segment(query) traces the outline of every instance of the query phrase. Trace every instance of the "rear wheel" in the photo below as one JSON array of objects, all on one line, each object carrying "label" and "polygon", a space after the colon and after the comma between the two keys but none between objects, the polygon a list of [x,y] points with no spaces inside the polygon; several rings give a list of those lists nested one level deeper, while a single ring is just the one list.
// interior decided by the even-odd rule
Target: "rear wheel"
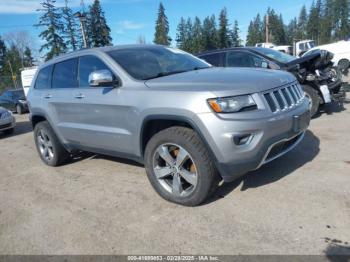
[{"label": "rear wheel", "polygon": [[188,206],[195,206],[200,204],[206,200],[215,189],[220,180],[211,157],[208,151],[196,132],[191,129],[183,127],[171,127],[161,131],[153,136],[146,147],[145,154],[145,164],[148,177],[155,190],[165,199],[169,201]]},{"label": "rear wheel", "polygon": [[304,85],[302,86],[305,93],[305,95],[309,100],[310,101],[309,108],[311,117],[315,115],[318,112],[320,103],[320,97],[317,91],[310,86],[306,85]]},{"label": "rear wheel", "polygon": [[57,166],[62,164],[69,158],[69,154],[61,144],[59,140],[51,127],[47,121],[44,121],[37,124],[34,129],[34,133],[35,143],[39,154],[41,158],[44,163],[50,166]]}]

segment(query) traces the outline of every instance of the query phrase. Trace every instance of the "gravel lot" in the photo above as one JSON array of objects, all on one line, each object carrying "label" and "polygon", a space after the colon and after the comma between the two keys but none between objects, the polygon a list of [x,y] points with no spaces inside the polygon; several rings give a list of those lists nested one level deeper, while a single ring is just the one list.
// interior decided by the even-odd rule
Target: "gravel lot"
[{"label": "gravel lot", "polygon": [[46,167],[40,160],[35,150],[32,131],[26,115],[17,117],[18,125],[14,136],[0,136],[0,254],[227,254],[350,254],[350,104],[346,104],[344,110],[334,106],[312,121],[310,128],[301,144],[290,153],[235,182],[222,185],[211,200],[200,207],[192,208],[178,206],[162,200],[150,186],[142,166],[120,159],[84,153],[70,164],[57,168]]}]

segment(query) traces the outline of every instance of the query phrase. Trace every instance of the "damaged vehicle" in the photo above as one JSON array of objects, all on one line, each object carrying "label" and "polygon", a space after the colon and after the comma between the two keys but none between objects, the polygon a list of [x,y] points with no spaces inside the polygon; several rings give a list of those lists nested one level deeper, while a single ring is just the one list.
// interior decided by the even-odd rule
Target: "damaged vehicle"
[{"label": "damaged vehicle", "polygon": [[342,86],[341,73],[332,63],[333,54],[325,50],[321,50],[314,52],[309,55],[297,58],[282,52],[267,48],[257,47],[246,47],[242,48],[233,48],[218,50],[213,50],[196,55],[200,58],[217,67],[249,67],[264,68],[288,71],[292,73],[297,78],[310,102],[310,111],[312,116],[318,112],[320,105],[330,103],[334,101],[341,103],[345,97],[345,92]]}]

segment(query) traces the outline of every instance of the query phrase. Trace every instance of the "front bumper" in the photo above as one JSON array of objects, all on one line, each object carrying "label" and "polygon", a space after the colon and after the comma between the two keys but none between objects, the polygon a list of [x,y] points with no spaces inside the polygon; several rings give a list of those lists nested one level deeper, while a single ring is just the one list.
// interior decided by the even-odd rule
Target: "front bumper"
[{"label": "front bumper", "polygon": [[[223,119],[213,114],[199,114],[200,122],[203,124],[202,129],[205,133],[203,134],[216,160],[216,165],[221,175],[225,182],[232,181],[250,171],[257,169],[261,166],[283,155],[295,147],[302,139],[309,124],[310,116],[308,109],[308,102],[305,98],[300,105],[292,110],[263,118],[234,120]],[[234,142],[236,137],[241,135],[250,137],[245,144],[238,145]],[[297,118],[302,116],[302,122],[299,123]],[[299,126],[295,126],[297,121]]]},{"label": "front bumper", "polygon": [[0,132],[3,131],[14,128],[16,124],[16,121],[14,117],[12,115],[10,118],[2,119],[0,119]]}]

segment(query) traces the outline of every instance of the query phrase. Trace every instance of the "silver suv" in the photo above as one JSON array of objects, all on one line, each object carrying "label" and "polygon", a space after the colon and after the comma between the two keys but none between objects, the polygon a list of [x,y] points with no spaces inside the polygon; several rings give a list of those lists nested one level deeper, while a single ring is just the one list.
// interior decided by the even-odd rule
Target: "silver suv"
[{"label": "silver suv", "polygon": [[286,72],[262,69],[240,68],[216,68],[197,58],[180,50],[161,46],[149,45],[136,45],[82,50],[58,57],[42,65],[35,77],[28,95],[28,99],[35,141],[40,157],[47,165],[54,166],[62,164],[76,151],[86,151],[128,158],[144,163],[148,177],[153,187],[163,198],[180,204],[192,206],[200,204],[214,191],[220,180],[231,181],[252,170],[282,155],[294,147],[301,141],[310,121],[309,102],[293,75]]}]

